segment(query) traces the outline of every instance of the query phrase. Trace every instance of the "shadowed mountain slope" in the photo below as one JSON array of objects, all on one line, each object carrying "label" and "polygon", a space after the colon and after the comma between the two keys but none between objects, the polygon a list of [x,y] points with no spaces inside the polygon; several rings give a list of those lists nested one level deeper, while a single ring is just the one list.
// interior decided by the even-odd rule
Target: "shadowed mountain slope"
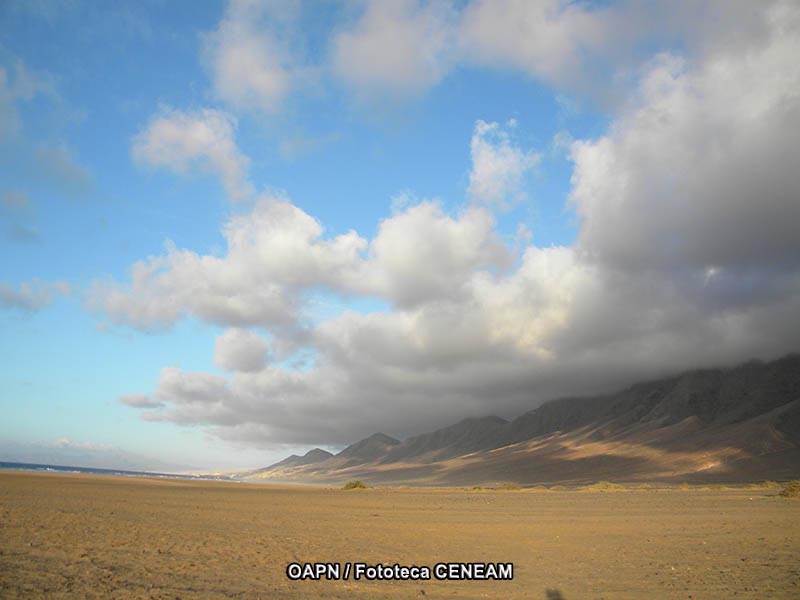
[{"label": "shadowed mountain slope", "polygon": [[[675,377],[636,385],[615,394],[593,397],[562,399],[548,402],[512,421],[510,428],[510,441],[520,441],[556,431],[568,431],[591,424],[602,425],[608,432],[642,425],[667,426],[695,416],[705,425],[726,425],[744,421],[769,412],[800,398],[800,355],[792,355],[766,364],[753,361],[732,369],[713,369],[693,371]],[[778,428],[796,439],[799,429],[790,420],[779,419]]]},{"label": "shadowed mountain slope", "polygon": [[428,433],[412,437],[393,448],[382,458],[381,462],[388,463],[405,461],[413,458],[425,462],[431,462],[480,450],[498,447],[506,443],[508,422],[499,417],[492,416],[481,418],[473,418],[465,419],[454,425]]}]

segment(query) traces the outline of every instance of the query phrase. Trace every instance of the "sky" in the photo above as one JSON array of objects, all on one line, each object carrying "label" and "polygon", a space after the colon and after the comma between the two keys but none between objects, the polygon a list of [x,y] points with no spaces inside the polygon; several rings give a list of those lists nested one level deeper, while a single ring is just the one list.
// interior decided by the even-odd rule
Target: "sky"
[{"label": "sky", "polygon": [[512,418],[556,396],[599,393],[684,370],[771,359],[800,349],[800,7],[788,1],[565,2],[560,0],[380,1],[89,2],[5,0],[0,7],[0,460],[143,469],[234,469],[262,466],[316,446],[335,450],[378,431],[402,438],[481,415]]}]

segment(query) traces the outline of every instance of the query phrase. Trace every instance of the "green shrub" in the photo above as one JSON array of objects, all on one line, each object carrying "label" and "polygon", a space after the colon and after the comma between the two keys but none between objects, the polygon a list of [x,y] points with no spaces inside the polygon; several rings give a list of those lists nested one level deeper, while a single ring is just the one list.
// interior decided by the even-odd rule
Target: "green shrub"
[{"label": "green shrub", "polygon": [[793,480],[786,483],[784,487],[779,494],[780,496],[790,498],[796,498],[800,497],[800,480]]},{"label": "green shrub", "polygon": [[348,482],[344,485],[342,489],[346,490],[357,489],[368,489],[369,486],[365,483],[359,480],[353,480]]}]

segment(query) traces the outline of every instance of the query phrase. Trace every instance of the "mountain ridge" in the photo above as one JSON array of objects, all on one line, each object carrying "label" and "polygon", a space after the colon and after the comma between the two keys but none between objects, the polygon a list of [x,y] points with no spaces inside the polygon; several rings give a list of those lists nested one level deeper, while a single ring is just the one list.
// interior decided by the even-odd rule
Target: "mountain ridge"
[{"label": "mountain ridge", "polygon": [[335,455],[336,458],[345,459],[349,462],[356,462],[360,460],[371,460],[379,457],[385,454],[389,448],[401,444],[400,440],[396,439],[381,432],[378,432],[350,445]]},{"label": "mountain ridge", "polygon": [[789,453],[784,457],[800,467],[800,354],[792,354],[769,362],[751,361],[730,368],[698,369],[639,383],[609,394],[551,399],[509,421],[495,416],[462,419],[458,423],[400,441],[378,432],[347,447],[336,455],[295,468],[288,474],[284,468],[265,467],[256,478],[331,482],[357,475],[379,481],[427,484],[478,483],[491,479],[508,479],[525,484],[539,482],[547,473],[560,474],[553,465],[564,462],[565,473],[574,472],[587,481],[596,475],[593,464],[618,462],[618,477],[638,477],[647,473],[643,462],[650,464],[653,478],[668,475],[671,457],[678,472],[685,467],[685,478],[704,472],[705,476],[739,478],[757,463],[769,463],[763,478],[798,471],[770,454]]}]

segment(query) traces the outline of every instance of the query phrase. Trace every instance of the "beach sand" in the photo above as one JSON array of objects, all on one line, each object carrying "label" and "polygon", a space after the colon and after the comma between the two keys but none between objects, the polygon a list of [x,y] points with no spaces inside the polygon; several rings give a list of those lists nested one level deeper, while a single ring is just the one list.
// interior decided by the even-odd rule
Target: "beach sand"
[{"label": "beach sand", "polygon": [[[615,598],[800,598],[800,501],[777,497],[775,489],[578,491],[481,491],[398,488],[343,491],[339,489],[77,475],[0,472],[0,598],[244,598],[310,599],[315,598],[548,598],[552,599]],[[294,562],[358,562],[432,566],[438,562],[514,562],[513,581],[289,581],[285,565]]]}]

